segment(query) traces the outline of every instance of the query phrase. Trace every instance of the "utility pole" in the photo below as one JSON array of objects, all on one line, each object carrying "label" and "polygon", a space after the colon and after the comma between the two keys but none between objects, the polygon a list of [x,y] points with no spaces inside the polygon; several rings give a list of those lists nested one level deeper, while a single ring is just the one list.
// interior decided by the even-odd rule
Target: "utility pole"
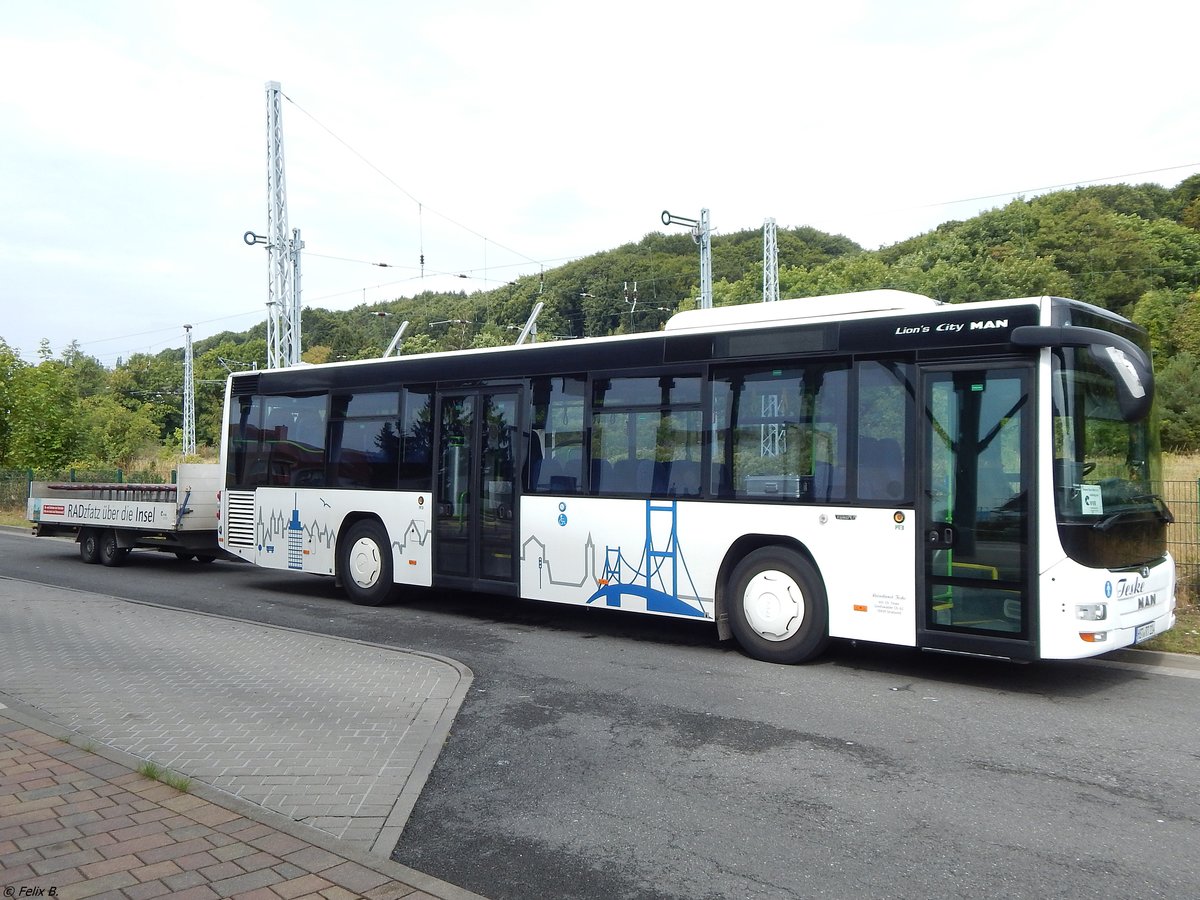
[{"label": "utility pole", "polygon": [[778,265],[778,252],[776,222],[774,218],[764,219],[763,234],[763,302],[772,302],[779,300]]},{"label": "utility pole", "polygon": [[185,346],[183,400],[182,455],[185,457],[196,454],[196,427],[192,337],[190,324],[185,324]]},{"label": "utility pole", "polygon": [[288,234],[286,187],[282,125],[282,92],[279,82],[266,82],[268,156],[268,226],[265,241],[251,240],[252,232],[246,234],[246,243],[265,243],[269,254],[269,280],[267,337],[268,353],[267,368],[278,368],[299,363],[301,351],[301,309],[299,276],[301,243],[298,229]]},{"label": "utility pole", "polygon": [[700,249],[700,289],[699,308],[708,309],[712,307],[711,231],[708,208],[703,208],[698,220],[674,215],[664,209],[661,219],[664,225],[680,224],[690,227],[693,239]]}]

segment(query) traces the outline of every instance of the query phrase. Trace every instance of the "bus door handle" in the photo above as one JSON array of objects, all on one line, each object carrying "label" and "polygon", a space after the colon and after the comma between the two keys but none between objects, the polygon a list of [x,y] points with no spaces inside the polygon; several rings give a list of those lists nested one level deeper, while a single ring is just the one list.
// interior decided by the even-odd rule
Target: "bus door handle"
[{"label": "bus door handle", "polygon": [[952,524],[939,521],[928,526],[926,532],[926,546],[930,549],[948,549],[953,547],[956,539],[956,531]]}]

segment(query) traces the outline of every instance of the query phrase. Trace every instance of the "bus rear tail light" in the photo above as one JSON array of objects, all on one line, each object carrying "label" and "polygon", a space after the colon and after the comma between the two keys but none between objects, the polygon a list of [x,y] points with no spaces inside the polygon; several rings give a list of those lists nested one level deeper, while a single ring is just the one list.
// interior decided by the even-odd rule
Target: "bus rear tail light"
[{"label": "bus rear tail light", "polygon": [[1077,619],[1087,621],[1101,621],[1107,618],[1107,603],[1093,603],[1089,604],[1076,604],[1076,613]]}]

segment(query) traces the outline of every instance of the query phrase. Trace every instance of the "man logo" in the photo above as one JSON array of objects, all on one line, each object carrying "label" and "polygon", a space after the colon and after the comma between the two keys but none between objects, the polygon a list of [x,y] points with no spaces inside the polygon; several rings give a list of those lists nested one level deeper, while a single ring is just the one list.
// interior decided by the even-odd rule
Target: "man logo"
[{"label": "man logo", "polygon": [[998,319],[996,320],[987,320],[970,322],[969,326],[970,330],[996,329],[1008,327],[1008,319]]}]

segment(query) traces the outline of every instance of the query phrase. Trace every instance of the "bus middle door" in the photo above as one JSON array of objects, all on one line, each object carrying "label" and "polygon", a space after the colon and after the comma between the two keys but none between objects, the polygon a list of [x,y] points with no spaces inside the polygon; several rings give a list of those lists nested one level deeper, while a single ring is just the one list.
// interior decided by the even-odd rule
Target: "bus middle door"
[{"label": "bus middle door", "polygon": [[439,400],[434,562],[435,574],[443,580],[488,590],[503,590],[506,584],[515,590],[516,508],[516,481],[518,446],[518,395],[517,391],[478,391],[443,394]]}]

